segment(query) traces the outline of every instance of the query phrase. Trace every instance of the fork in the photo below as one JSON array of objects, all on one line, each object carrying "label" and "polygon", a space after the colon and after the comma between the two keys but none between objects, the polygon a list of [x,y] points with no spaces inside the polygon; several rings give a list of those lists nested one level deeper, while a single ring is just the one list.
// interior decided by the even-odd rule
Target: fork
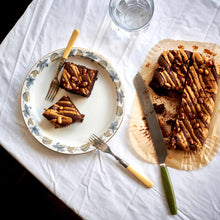
[{"label": "fork", "polygon": [[120,158],[112,152],[109,146],[100,138],[97,135],[93,134],[89,137],[89,139],[90,143],[97,149],[106,153],[108,153],[115,157],[116,160],[124,167],[128,170],[135,176],[144,184],[148,187],[151,188],[153,186],[153,182],[147,178],[142,174],[139,172],[125,161]]},{"label": "fork", "polygon": [[79,34],[79,30],[75,29],[74,30],[68,43],[60,60],[60,61],[56,74],[54,78],[51,82],[49,88],[49,89],[45,98],[45,100],[52,102],[56,95],[59,89],[59,82],[58,77],[59,73],[61,70],[64,64],[64,63],[68,57],[71,50]]}]

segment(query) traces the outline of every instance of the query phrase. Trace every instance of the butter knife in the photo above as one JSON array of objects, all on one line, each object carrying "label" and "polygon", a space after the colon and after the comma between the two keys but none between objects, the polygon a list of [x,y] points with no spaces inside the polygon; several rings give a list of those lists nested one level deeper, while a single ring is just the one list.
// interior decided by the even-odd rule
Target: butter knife
[{"label": "butter knife", "polygon": [[156,153],[160,167],[162,179],[162,181],[167,201],[171,214],[173,215],[177,214],[177,209],[175,196],[173,188],[169,174],[166,166],[165,161],[167,155],[167,151],[166,147],[160,126],[158,121],[157,116],[150,98],[147,88],[143,79],[140,73],[137,73],[133,81],[143,110],[144,114],[146,117],[151,136],[156,152]]}]

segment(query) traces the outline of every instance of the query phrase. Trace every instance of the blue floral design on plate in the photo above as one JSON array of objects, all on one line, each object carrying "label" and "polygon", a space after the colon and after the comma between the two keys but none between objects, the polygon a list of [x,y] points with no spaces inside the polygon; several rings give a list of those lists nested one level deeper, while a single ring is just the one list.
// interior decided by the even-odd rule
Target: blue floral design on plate
[{"label": "blue floral design on plate", "polygon": [[119,81],[118,75],[116,73],[112,71],[109,72],[109,73],[112,80],[113,81]]},{"label": "blue floral design on plate", "polygon": [[112,133],[116,131],[117,130],[118,122],[119,121],[115,121],[110,125],[109,129],[113,132]]},{"label": "blue floral design on plate", "polygon": [[38,136],[40,135],[39,130],[39,129],[35,124],[33,127],[29,127],[31,132],[32,133]]},{"label": "blue floral design on plate", "polygon": [[67,148],[67,146],[62,144],[59,142],[58,142],[54,145],[52,145],[54,148],[55,149],[59,152],[65,152]]},{"label": "blue floral design on plate", "polygon": [[124,93],[122,90],[118,92],[117,101],[121,103],[123,102],[123,100],[124,96],[125,98]]},{"label": "blue floral design on plate", "polygon": [[30,74],[26,80],[26,84],[28,88],[33,85],[35,78],[33,78]]},{"label": "blue floral design on plate", "polygon": [[[35,80],[39,75],[44,73],[43,69],[48,67],[53,61],[62,56],[64,49],[60,49],[49,54],[45,56],[39,61],[35,65],[30,71],[25,80],[26,82],[23,86],[21,94],[21,104],[23,117],[26,124],[29,130],[38,141],[48,148],[55,151],[68,154],[77,154],[86,153],[96,149],[88,143],[86,143],[80,146],[68,146],[59,142],[55,141],[51,138],[45,137],[43,130],[42,132],[38,122],[36,122],[34,116],[32,115],[31,88],[35,84]],[[100,55],[86,49],[80,48],[75,48],[71,50],[70,57],[73,56],[85,57],[98,64],[105,68],[108,73],[112,81],[115,86],[117,98],[117,110],[115,114],[115,119],[111,123],[107,131],[103,131],[102,137],[103,141],[108,141],[112,137],[119,127],[122,121],[124,113],[124,91],[122,87],[121,82],[117,74],[108,61]]]},{"label": "blue floral design on plate", "polygon": [[93,54],[95,53],[91,52],[85,52],[84,55],[89,58],[93,61],[93,60],[97,60],[97,56]]},{"label": "blue floral design on plate", "polygon": [[25,117],[27,117],[31,115],[30,112],[31,107],[28,107],[25,103],[23,113]]},{"label": "blue floral design on plate", "polygon": [[76,50],[74,49],[72,49],[69,55],[69,57],[74,56],[75,56],[75,54]]},{"label": "blue floral design on plate", "polygon": [[41,72],[45,67],[48,67],[48,62],[47,64],[48,59],[43,59],[45,60],[39,61],[39,64],[38,62],[37,66]]}]

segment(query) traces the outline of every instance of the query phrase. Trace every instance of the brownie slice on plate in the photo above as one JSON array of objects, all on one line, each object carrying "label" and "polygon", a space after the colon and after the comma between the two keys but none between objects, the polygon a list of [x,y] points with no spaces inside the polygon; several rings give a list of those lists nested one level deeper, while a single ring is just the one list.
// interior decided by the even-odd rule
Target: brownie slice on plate
[{"label": "brownie slice on plate", "polygon": [[80,95],[84,96],[89,97],[93,88],[95,82],[97,78],[98,71],[97,70],[93,70],[81,65],[77,65],[73,63],[69,62],[65,62],[63,72],[60,81],[60,87],[72,93],[80,94]]},{"label": "brownie slice on plate", "polygon": [[79,111],[67,95],[64,95],[59,101],[47,109],[43,109],[45,110],[43,114],[43,116],[49,120],[55,127],[56,128],[66,127],[75,122],[82,122],[84,118],[84,115],[79,112]]}]

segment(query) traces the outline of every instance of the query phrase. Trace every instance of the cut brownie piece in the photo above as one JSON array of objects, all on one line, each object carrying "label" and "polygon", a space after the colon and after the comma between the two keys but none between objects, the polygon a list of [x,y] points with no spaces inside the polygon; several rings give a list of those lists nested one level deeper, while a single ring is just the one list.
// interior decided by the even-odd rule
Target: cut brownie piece
[{"label": "cut brownie piece", "polygon": [[89,97],[93,88],[95,81],[97,78],[98,71],[97,70],[93,70],[81,65],[77,65],[73,63],[67,62],[65,62],[63,72],[60,81],[60,87],[65,89],[70,92],[73,93],[79,94],[83,96]]},{"label": "cut brownie piece", "polygon": [[79,111],[67,95],[64,95],[58,102],[47,109],[45,109],[45,113],[44,111],[43,116],[46,118],[57,128],[65,127],[75,122],[82,122],[84,118],[84,115],[79,112]]},{"label": "cut brownie piece", "polygon": [[192,61],[193,65],[189,69],[188,76],[186,80],[186,84],[182,94],[182,98],[178,114],[174,128],[173,133],[171,140],[171,149],[179,149],[187,151],[193,151],[201,149],[207,137],[210,124],[211,118],[214,108],[216,95],[218,90],[219,75],[217,73],[214,60],[207,57],[196,52],[194,52],[192,56]]},{"label": "cut brownie piece", "polygon": [[157,94],[162,95],[170,96],[175,97],[179,95],[174,91],[181,93],[183,90],[187,73],[192,52],[184,50],[170,50],[168,51],[164,51],[160,56],[158,59],[158,63],[154,73],[153,80],[149,83],[150,86]]}]

